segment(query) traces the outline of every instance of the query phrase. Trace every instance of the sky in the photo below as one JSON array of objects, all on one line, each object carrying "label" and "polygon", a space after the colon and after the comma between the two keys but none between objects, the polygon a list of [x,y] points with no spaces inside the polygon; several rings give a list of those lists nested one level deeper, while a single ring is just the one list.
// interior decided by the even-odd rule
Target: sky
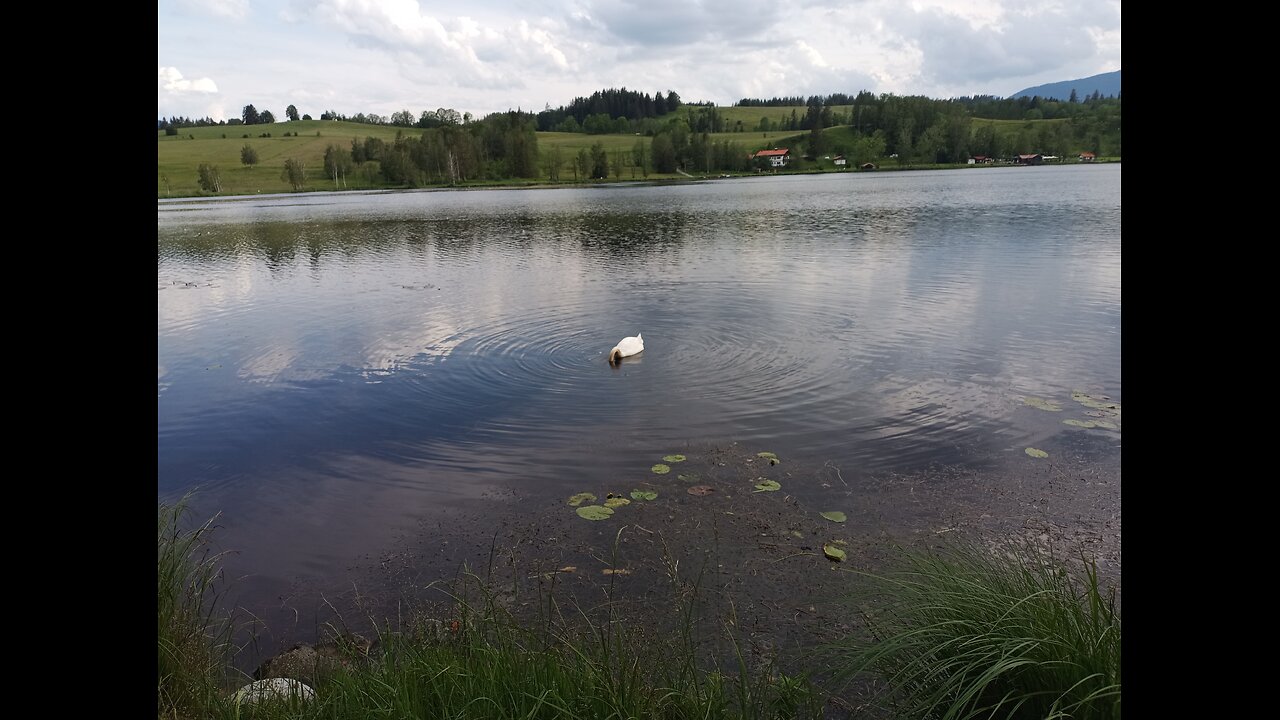
[{"label": "sky", "polygon": [[513,109],[537,112],[610,87],[651,93],[676,91],[682,100],[730,105],[741,99],[870,92],[943,98],[981,94],[1008,96],[1024,88],[1121,69],[1121,0],[466,0],[158,0],[158,117],[238,119],[246,105],[271,112],[282,122],[289,104],[317,119],[326,111],[383,115],[450,108],[477,117]]}]

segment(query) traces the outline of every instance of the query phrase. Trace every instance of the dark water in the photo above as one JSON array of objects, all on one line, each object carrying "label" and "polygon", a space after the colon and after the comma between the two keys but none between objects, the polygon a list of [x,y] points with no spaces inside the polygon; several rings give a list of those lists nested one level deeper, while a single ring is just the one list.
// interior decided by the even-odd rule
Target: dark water
[{"label": "dark water", "polygon": [[[842,467],[845,480],[946,462],[988,468],[1026,461],[1024,447],[1051,445],[1066,429],[1059,415],[1026,407],[1026,395],[1067,401],[1076,389],[1121,399],[1121,167],[1108,165],[752,178],[673,186],[616,186],[576,189],[317,194],[158,204],[158,496],[169,501],[198,486],[197,511],[222,513],[221,544],[237,550],[235,573],[264,588],[284,587],[300,578],[333,579],[356,559],[386,548],[400,531],[437,509],[494,497],[546,502],[617,477],[639,476],[662,455],[705,443],[732,443]],[[642,332],[647,350],[614,369],[605,360],[613,343]],[[1120,434],[1094,430],[1105,448],[1119,456]]]}]

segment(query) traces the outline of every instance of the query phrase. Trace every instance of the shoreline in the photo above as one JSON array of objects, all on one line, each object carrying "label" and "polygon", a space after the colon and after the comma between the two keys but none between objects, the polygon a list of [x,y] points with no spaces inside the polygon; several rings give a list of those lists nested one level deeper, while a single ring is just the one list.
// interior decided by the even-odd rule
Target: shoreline
[{"label": "shoreline", "polygon": [[[625,495],[635,487],[656,491],[655,501],[633,500],[602,521],[583,520],[564,498],[512,498],[492,510],[493,500],[422,519],[416,531],[350,569],[346,577],[304,583],[288,594],[270,614],[253,607],[266,633],[236,665],[245,672],[294,644],[318,642],[320,628],[340,625],[363,635],[409,608],[434,608],[438,616],[449,603],[446,587],[468,569],[488,581],[496,604],[514,616],[533,620],[549,587],[565,605],[591,606],[608,596],[613,609],[626,610],[633,622],[661,628],[674,616],[674,603],[698,587],[704,622],[712,629],[732,617],[736,627],[748,629],[760,653],[795,657],[852,629],[840,603],[861,573],[884,569],[901,549],[930,549],[964,541],[994,550],[1006,542],[1048,547],[1063,560],[1079,559],[1081,551],[1097,562],[1099,576],[1120,595],[1121,491],[1119,456],[1098,464],[1085,456],[1063,457],[1051,463],[1027,463],[1025,472],[938,466],[908,474],[888,473],[845,486],[839,468],[782,459],[778,466],[764,466],[749,448],[732,445],[694,450],[669,473],[607,487],[581,488],[603,500],[609,491]],[[844,504],[818,507],[791,494],[810,483],[843,489]],[[824,557],[823,547],[834,542],[848,554],[840,563]],[[755,491],[761,477],[780,482],[780,491]],[[705,497],[687,492],[696,483],[717,488]],[[839,524],[819,514],[833,509],[847,513]]]},{"label": "shoreline", "polygon": [[167,204],[196,201],[225,200],[239,200],[280,197],[421,192],[471,191],[478,190],[525,190],[622,187],[643,187],[697,183],[719,180],[793,176],[861,174],[978,169],[1087,166],[1121,164],[1120,158],[1087,162],[1048,163],[1037,165],[1021,165],[1009,163],[978,164],[916,165],[881,167],[871,170],[852,168],[841,170],[809,170],[707,175],[690,175],[649,179],[601,179],[588,182],[559,182],[543,181],[480,183],[451,186],[368,188],[336,190],[320,189],[306,189],[294,192],[215,195],[157,196],[158,203]]}]

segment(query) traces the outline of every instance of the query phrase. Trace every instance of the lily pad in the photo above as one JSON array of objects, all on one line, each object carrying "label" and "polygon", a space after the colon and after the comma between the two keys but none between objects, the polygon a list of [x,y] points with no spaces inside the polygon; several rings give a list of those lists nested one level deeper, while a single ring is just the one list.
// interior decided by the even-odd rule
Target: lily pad
[{"label": "lily pad", "polygon": [[1042,399],[1028,396],[1024,399],[1024,403],[1029,406],[1043,410],[1053,412],[1059,412],[1063,409],[1057,401]]},{"label": "lily pad", "polygon": [[837,562],[843,561],[846,557],[846,552],[832,544],[825,544],[823,547],[823,551],[825,556],[830,559]]},{"label": "lily pad", "polygon": [[652,472],[659,474],[665,474],[670,472],[670,466],[663,464],[656,464],[651,467]]},{"label": "lily pad", "polygon": [[1103,410],[1110,410],[1116,412],[1120,412],[1120,405],[1111,401],[1107,396],[1092,395],[1081,391],[1073,391],[1072,395],[1072,399],[1079,403],[1088,407]]},{"label": "lily pad", "polygon": [[683,482],[698,482],[700,479],[700,475],[691,473],[689,474],[679,474],[678,479]]},{"label": "lily pad", "polygon": [[572,496],[568,499],[568,504],[571,506],[580,506],[585,501],[594,502],[597,498],[594,494],[587,492],[579,493]]},{"label": "lily pad", "polygon": [[1103,420],[1096,420],[1092,422],[1096,427],[1103,428],[1110,430],[1118,430],[1119,426],[1109,421]]},{"label": "lily pad", "polygon": [[576,511],[579,516],[585,519],[592,520],[601,520],[606,519],[614,514],[613,508],[595,505],[578,507]]},{"label": "lily pad", "polygon": [[759,452],[756,456],[764,459],[768,459],[771,465],[776,465],[780,463],[780,461],[774,453],[770,452]]},{"label": "lily pad", "polygon": [[714,492],[714,487],[707,485],[696,485],[698,486],[693,486],[687,489],[687,492],[692,495],[699,496],[705,496]]},{"label": "lily pad", "polygon": [[1073,419],[1068,419],[1063,421],[1064,424],[1071,426],[1083,428],[1092,428],[1097,426],[1097,423],[1093,421],[1084,421]]},{"label": "lily pad", "polygon": [[686,460],[685,456],[681,454],[674,454],[670,455],[663,456],[663,461],[669,463],[675,463],[682,462]]},{"label": "lily pad", "polygon": [[1030,456],[1034,458],[1044,458],[1048,457],[1048,453],[1042,450],[1035,448],[1029,447],[1025,449],[1025,453]]},{"label": "lily pad", "polygon": [[762,478],[760,482],[755,485],[755,492],[777,491],[782,487],[777,481]]},{"label": "lily pad", "polygon": [[824,518],[833,522],[842,523],[846,521],[846,516],[844,512],[838,511],[830,511],[826,512],[821,512],[820,515]]},{"label": "lily pad", "polygon": [[623,497],[610,497],[604,503],[605,507],[610,508],[614,508],[630,504],[630,500]]},{"label": "lily pad", "polygon": [[804,535],[799,531],[794,530],[790,532],[794,537],[798,538],[803,539]]},{"label": "lily pad", "polygon": [[633,490],[630,494],[633,499],[638,500],[655,500],[659,495],[655,492],[651,491]]}]

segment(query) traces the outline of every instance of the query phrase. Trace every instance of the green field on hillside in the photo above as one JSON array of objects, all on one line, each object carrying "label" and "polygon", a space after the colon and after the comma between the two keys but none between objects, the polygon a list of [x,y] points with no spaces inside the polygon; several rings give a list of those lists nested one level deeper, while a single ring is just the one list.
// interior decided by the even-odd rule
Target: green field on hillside
[{"label": "green field on hillside", "polygon": [[[181,128],[175,136],[157,130],[158,198],[209,196],[199,185],[198,167],[206,163],[216,168],[221,184],[220,196],[292,192],[292,186],[281,176],[287,159],[301,162],[308,172],[304,190],[367,189],[405,187],[382,179],[378,162],[365,162],[349,175],[340,189],[323,172],[325,150],[332,144],[350,152],[353,139],[362,142],[370,136],[391,144],[399,136],[421,138],[423,129],[338,121],[307,120],[269,124]],[[737,142],[745,155],[763,148],[790,147],[796,156],[790,171],[834,169],[833,156],[848,154],[851,168],[867,161],[885,169],[899,166],[897,160],[874,153],[875,146],[858,137],[849,126],[827,128],[828,149],[813,162],[801,159],[808,132],[772,129],[764,132],[755,129],[764,116],[774,125],[790,119],[793,111],[802,118],[805,107],[723,107],[715,109],[732,129],[740,119],[748,130],[708,134],[712,143]],[[558,152],[560,164],[559,183],[578,182],[572,165],[578,153],[599,143],[607,152],[610,164],[621,161],[621,173],[610,172],[611,180],[680,178],[681,173],[645,173],[633,164],[632,152],[639,140],[648,151],[652,138],[635,134],[590,135],[581,133],[538,132],[539,179],[506,181],[502,184],[533,184],[550,181],[550,168]],[[991,120],[974,118],[970,126],[974,136],[989,127],[999,148],[1060,145],[1063,156],[1073,158],[1076,150],[1069,141],[1054,141],[1069,130],[1069,120]],[[241,149],[247,144],[257,152],[259,163],[247,167],[241,161]],[[700,108],[688,105],[667,118],[699,113]],[[853,106],[837,106],[832,111],[849,114]]]}]

